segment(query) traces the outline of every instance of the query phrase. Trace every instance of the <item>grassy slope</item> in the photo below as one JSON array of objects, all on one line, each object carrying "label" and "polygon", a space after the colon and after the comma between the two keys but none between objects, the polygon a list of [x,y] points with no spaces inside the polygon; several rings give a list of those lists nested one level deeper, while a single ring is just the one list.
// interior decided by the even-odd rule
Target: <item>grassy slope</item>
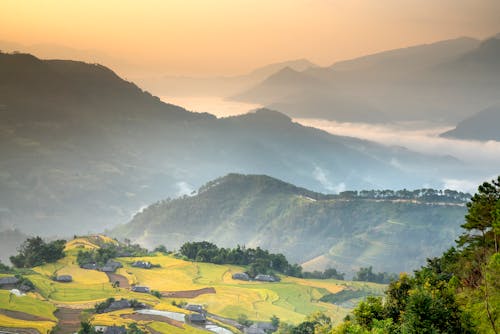
[{"label": "grassy slope", "polygon": [[[171,256],[159,255],[140,258],[162,267],[148,270],[131,267],[131,263],[139,258],[124,258],[117,259],[125,265],[117,271],[128,278],[130,282],[148,286],[152,289],[162,291],[173,291],[197,289],[205,287],[214,287],[218,293],[202,295],[186,302],[203,304],[209,312],[225,317],[234,318],[241,314],[246,314],[250,319],[268,321],[270,316],[274,314],[284,321],[294,323],[302,321],[307,314],[320,309],[336,320],[340,320],[350,310],[335,305],[317,301],[324,295],[337,292],[363,284],[375,293],[379,293],[384,289],[383,285],[331,280],[308,280],[286,277],[279,283],[265,283],[247,282],[232,280],[231,274],[245,269],[240,267],[183,261]],[[35,273],[28,276],[36,286],[39,293],[15,299],[15,303],[8,305],[8,292],[0,291],[0,302],[1,308],[16,310],[50,319],[56,320],[52,314],[55,309],[55,304],[73,307],[90,308],[97,302],[110,297],[118,298],[134,298],[152,305],[156,310],[183,311],[171,305],[172,300],[180,303],[181,299],[157,298],[148,294],[133,293],[128,290],[112,288],[105,274],[95,271],[80,269],[76,264],[76,252],[82,248],[93,248],[94,240],[80,238],[69,242],[66,250],[67,256],[53,264],[49,264],[34,268]],[[126,324],[132,320],[120,318],[122,314],[131,312],[129,309],[107,314],[93,316],[92,321],[96,324]],[[11,327],[21,326],[39,329],[46,333],[56,322],[38,323],[14,320],[3,316],[0,321]],[[71,274],[75,280],[70,283],[54,283],[49,277],[54,274]],[[148,325],[161,332],[174,333],[181,330],[168,325],[154,322]],[[199,332],[187,325],[183,333],[196,333]],[[142,326],[148,323],[140,322]]]}]

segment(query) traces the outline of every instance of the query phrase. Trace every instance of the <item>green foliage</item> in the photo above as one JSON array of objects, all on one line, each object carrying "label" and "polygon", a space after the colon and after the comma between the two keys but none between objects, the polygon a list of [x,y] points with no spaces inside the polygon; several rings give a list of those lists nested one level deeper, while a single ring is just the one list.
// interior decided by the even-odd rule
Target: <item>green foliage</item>
[{"label": "green foliage", "polygon": [[392,281],[397,279],[397,275],[396,274],[392,274],[385,272],[373,273],[372,265],[368,267],[361,267],[358,272],[356,272],[354,277],[353,278],[354,281],[362,281],[380,283],[389,283]]},{"label": "green foliage", "polygon": [[65,240],[57,240],[52,242],[46,243],[42,238],[37,236],[38,237],[29,238],[23,243],[19,249],[18,254],[10,257],[10,260],[16,268],[28,268],[38,266],[47,263],[54,262],[64,257]]},{"label": "green foliage", "polygon": [[353,312],[356,319],[359,324],[364,328],[371,329],[374,320],[380,320],[384,318],[384,311],[382,303],[382,299],[379,297],[372,297],[370,296],[364,301],[359,304]]},{"label": "green foliage", "polygon": [[239,314],[236,320],[238,323],[244,326],[251,326],[253,323],[253,321],[249,320],[247,315],[245,314]]},{"label": "green foliage", "polygon": [[[460,196],[451,191],[446,192],[431,201],[430,191],[406,191],[374,191],[360,192],[355,196],[327,195],[316,193],[263,175],[238,175],[232,174],[211,182],[201,189],[193,196],[155,203],[135,216],[131,222],[112,231],[113,235],[143,240],[155,244],[160,244],[168,240],[169,247],[180,249],[184,242],[194,240],[205,240],[218,245],[244,245],[258,240],[260,248],[282,252],[291,263],[302,263],[321,256],[326,266],[332,266],[342,272],[370,264],[379,271],[396,272],[412,270],[424,264],[422,259],[438,255],[453,244],[453,240],[459,236],[460,228],[457,223],[464,215],[466,211],[464,199],[471,195]],[[216,263],[223,263],[224,258],[214,256],[210,247],[198,254],[200,260],[209,257]],[[198,252],[188,258],[195,260]],[[431,205],[437,202],[444,205]],[[177,238],[170,238],[173,233]]]},{"label": "green foliage", "polygon": [[89,251],[85,250],[79,250],[77,254],[77,263],[81,266],[87,264],[95,264],[101,266],[105,264],[108,260],[118,257],[137,257],[146,256],[148,253],[147,249],[145,249],[136,244],[131,244],[128,242],[124,244],[121,243],[115,244],[108,243],[104,244],[103,243],[99,249]]},{"label": "green foliage", "polygon": [[[416,271],[412,277],[406,274],[401,274],[399,279],[391,282],[386,292],[385,299],[373,297],[369,297],[354,309],[352,318],[348,318],[340,325],[333,329],[331,333],[401,333],[408,334],[427,333],[431,334],[446,333],[498,333],[500,326],[500,264],[498,220],[500,216],[500,175],[497,180],[482,184],[467,206],[469,211],[465,217],[466,223],[461,226],[466,230],[457,242],[457,247],[452,247],[440,257],[429,259],[427,265]],[[378,275],[372,273],[372,267],[363,268],[356,274],[356,279],[370,280]]]},{"label": "green foliage", "polygon": [[145,334],[146,332],[139,328],[136,323],[131,323],[130,325],[129,323],[127,330],[127,334]]},{"label": "green foliage", "polygon": [[107,299],[103,302],[95,304],[94,309],[96,313],[102,313],[116,300],[112,297]]},{"label": "green foliage", "polygon": [[312,279],[333,279],[344,280],[344,278],[345,274],[343,273],[338,272],[335,268],[328,268],[323,271],[323,272],[319,271],[307,272],[303,272],[302,275],[303,278]]},{"label": "green foliage", "polygon": [[78,334],[96,334],[96,332],[93,325],[88,321],[83,322],[82,320],[80,328],[78,331]]},{"label": "green foliage", "polygon": [[13,271],[13,269],[8,266],[4,264],[0,261],[0,273],[6,274],[7,273],[12,273]]},{"label": "green foliage", "polygon": [[164,245],[160,245],[156,247],[155,247],[153,251],[154,252],[160,252],[164,254],[168,254],[170,253]]},{"label": "green foliage", "polygon": [[161,298],[162,297],[161,292],[156,290],[152,290],[151,293],[152,295],[158,298]]},{"label": "green foliage", "polygon": [[254,249],[238,246],[232,249],[220,248],[214,244],[206,241],[200,242],[188,242],[183,244],[180,249],[180,254],[191,260],[199,262],[204,262],[220,264],[248,265],[248,272],[250,276],[254,276],[258,274],[270,274],[277,272],[285,274],[290,276],[301,277],[302,273],[301,267],[297,265],[291,265],[287,260],[283,254],[274,254],[262,249],[258,247]]},{"label": "green foliage", "polygon": [[272,326],[276,329],[278,328],[280,324],[280,320],[276,315],[272,315],[270,319]]},{"label": "green foliage", "polygon": [[346,301],[359,298],[366,297],[373,294],[373,291],[366,289],[361,288],[359,289],[345,289],[333,294],[327,294],[323,296],[318,300],[334,304],[340,304]]}]

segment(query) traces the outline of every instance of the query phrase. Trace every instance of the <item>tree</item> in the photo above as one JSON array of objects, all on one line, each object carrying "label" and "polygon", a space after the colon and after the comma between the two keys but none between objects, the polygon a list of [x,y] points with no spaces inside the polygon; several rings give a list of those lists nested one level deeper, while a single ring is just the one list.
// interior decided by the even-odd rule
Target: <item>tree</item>
[{"label": "tree", "polygon": [[384,311],[382,303],[382,297],[377,297],[369,296],[356,307],[353,312],[356,322],[366,329],[371,329],[374,320],[380,320],[384,319]]},{"label": "tree", "polygon": [[66,241],[64,240],[58,240],[48,243],[44,242],[41,237],[37,236],[38,237],[29,238],[25,241],[23,243],[18,250],[18,254],[10,257],[10,259],[14,266],[18,268],[25,268],[38,266],[47,263],[54,262],[64,257],[64,249]]}]

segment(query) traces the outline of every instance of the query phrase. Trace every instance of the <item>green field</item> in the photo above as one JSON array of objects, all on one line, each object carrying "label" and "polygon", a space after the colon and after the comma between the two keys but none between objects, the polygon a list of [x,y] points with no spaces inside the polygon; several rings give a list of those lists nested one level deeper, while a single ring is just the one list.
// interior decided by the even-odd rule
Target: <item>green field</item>
[{"label": "green field", "polygon": [[[123,288],[113,288],[103,272],[80,269],[76,263],[77,250],[84,248],[89,249],[98,247],[92,238],[75,239],[68,243],[66,249],[66,257],[54,263],[34,268],[34,273],[26,276],[35,284],[37,292],[21,297],[15,297],[13,302],[8,303],[9,291],[0,291],[0,303],[3,309],[20,311],[52,320],[44,324],[25,321],[20,321],[3,316],[0,321],[11,327],[21,326],[35,328],[46,333],[57,321],[53,314],[56,307],[68,307],[84,309],[92,308],[95,303],[110,297],[134,299],[147,303],[157,310],[182,311],[171,304],[182,302],[201,304],[211,313],[233,319],[244,313],[250,320],[268,321],[272,315],[276,315],[283,321],[295,324],[299,323],[309,314],[315,311],[323,311],[335,321],[341,320],[351,309],[319,301],[323,296],[334,294],[346,289],[363,289],[378,294],[382,293],[384,286],[379,284],[331,280],[309,280],[282,276],[282,281],[278,283],[264,283],[237,281],[230,278],[233,273],[244,271],[243,267],[184,261],[169,255],[159,254],[138,258],[117,258],[125,266],[116,272],[126,277],[130,284],[140,284],[159,291],[182,291],[212,287],[216,290],[216,294],[204,294],[192,299],[168,298],[159,299],[149,294],[135,293]],[[126,324],[132,321],[120,316],[132,310],[125,310],[107,314],[95,315],[90,320],[95,324]],[[186,325],[185,330],[158,322],[138,322],[142,326],[148,326],[162,333],[197,333],[200,331]],[[139,259],[159,265],[159,268],[145,269],[131,267],[131,263]],[[73,281],[69,283],[59,283],[51,280],[51,275],[69,274],[73,276]]]}]

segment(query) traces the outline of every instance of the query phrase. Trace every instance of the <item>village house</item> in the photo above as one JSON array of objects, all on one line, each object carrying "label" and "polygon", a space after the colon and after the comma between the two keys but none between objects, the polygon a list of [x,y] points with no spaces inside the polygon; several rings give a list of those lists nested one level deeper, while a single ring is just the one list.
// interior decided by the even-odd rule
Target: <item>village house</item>
[{"label": "village house", "polygon": [[20,280],[16,277],[12,276],[8,277],[6,277],[0,278],[0,286],[5,289],[7,289],[15,287],[15,285],[19,283]]},{"label": "village house", "polygon": [[113,301],[104,311],[104,313],[129,308],[131,307],[131,303],[126,299],[122,299],[122,300]]},{"label": "village house", "polygon": [[95,263],[88,263],[81,265],[80,268],[90,270],[97,270],[98,268],[97,264]]},{"label": "village house", "polygon": [[150,262],[146,261],[136,261],[132,263],[132,267],[134,267],[146,269],[151,269],[152,265]]},{"label": "village house", "polygon": [[206,317],[204,314],[198,313],[195,313],[191,314],[187,314],[185,317],[186,322],[191,323],[203,324],[206,323]]},{"label": "village house", "polygon": [[194,304],[189,304],[187,305],[186,305],[185,309],[190,311],[199,313],[204,314],[205,312],[202,305]]},{"label": "village house", "polygon": [[94,328],[96,332],[96,333],[109,334],[126,334],[126,328],[123,326],[95,326]]},{"label": "village house", "polygon": [[243,272],[241,273],[236,273],[232,275],[232,279],[237,280],[249,281],[250,279],[249,275]]},{"label": "village house", "polygon": [[124,266],[119,262],[118,262],[111,259],[107,261],[107,262],[100,270],[103,272],[109,272],[111,273],[117,271],[115,270]]},{"label": "village house", "polygon": [[131,291],[142,293],[150,293],[150,288],[145,286],[133,286],[131,289]]},{"label": "village house", "polygon": [[54,280],[58,282],[67,283],[72,282],[72,276],[70,275],[58,275],[60,276],[56,276]]},{"label": "village house", "polygon": [[280,279],[274,276],[270,275],[258,274],[260,275],[255,276],[254,280],[258,281],[267,282],[278,282],[279,280]]}]

